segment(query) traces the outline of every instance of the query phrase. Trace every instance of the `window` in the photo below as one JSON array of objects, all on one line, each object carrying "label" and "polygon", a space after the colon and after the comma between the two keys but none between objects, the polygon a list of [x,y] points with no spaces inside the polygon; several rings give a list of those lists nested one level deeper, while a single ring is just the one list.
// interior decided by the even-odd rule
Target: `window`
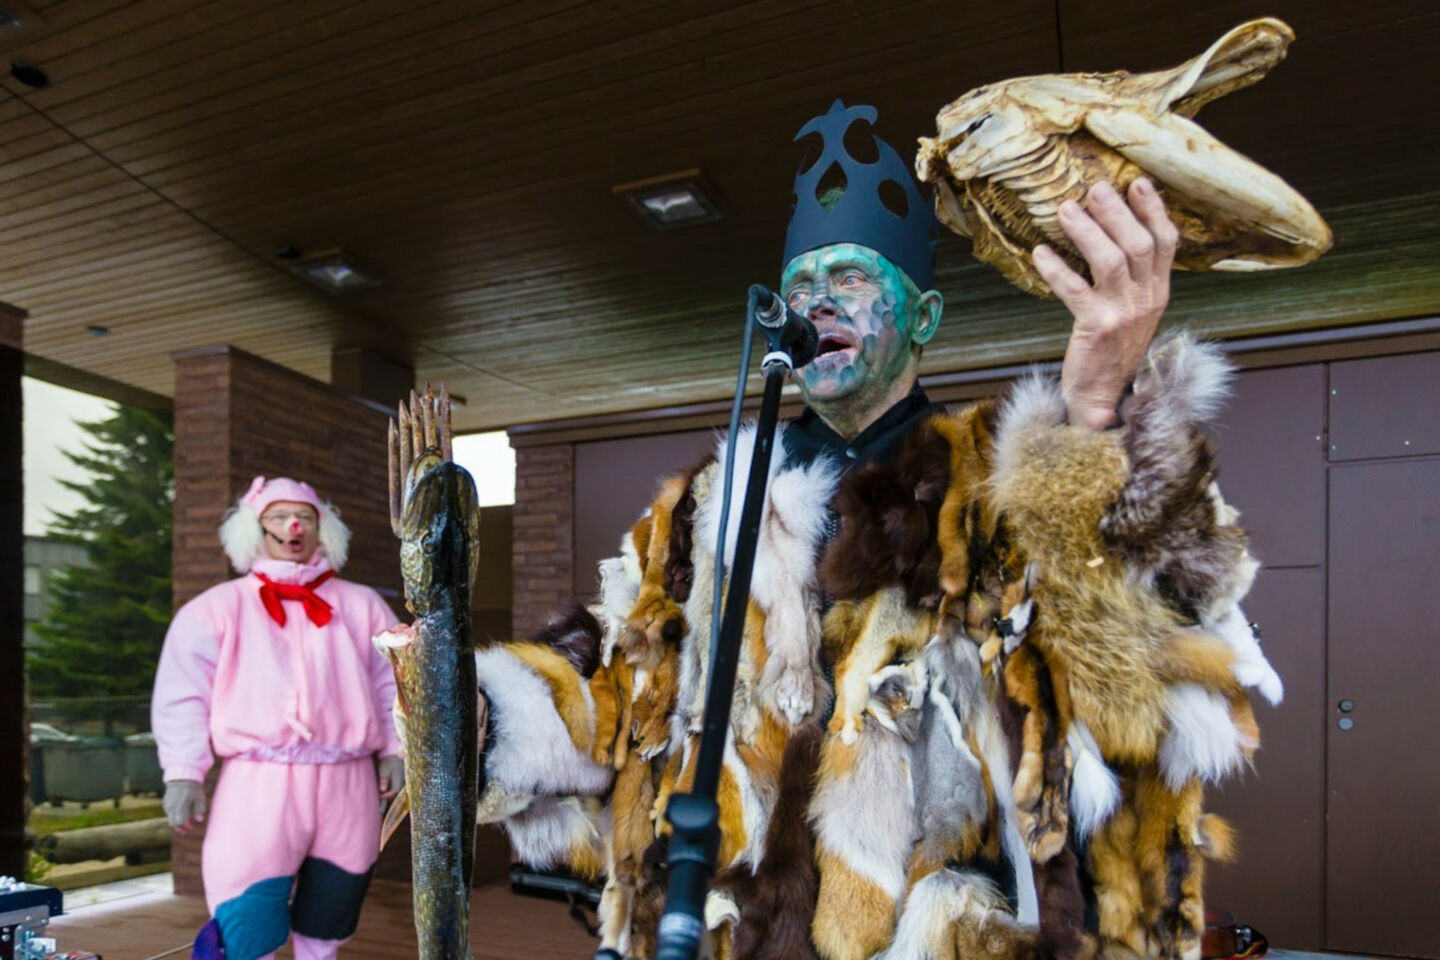
[{"label": "window", "polygon": [[475,481],[479,505],[486,506],[513,504],[515,497],[515,454],[504,431],[491,432],[456,436],[453,443],[455,461],[470,473]]},{"label": "window", "polygon": [[27,565],[24,568],[24,588],[26,595],[37,595],[41,593],[42,589],[42,572],[39,566]]}]

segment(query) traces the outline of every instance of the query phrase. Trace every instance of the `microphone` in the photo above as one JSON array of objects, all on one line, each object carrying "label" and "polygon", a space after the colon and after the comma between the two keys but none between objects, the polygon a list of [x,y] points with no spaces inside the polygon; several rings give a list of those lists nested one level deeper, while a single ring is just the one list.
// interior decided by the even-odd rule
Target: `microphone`
[{"label": "microphone", "polygon": [[770,350],[784,352],[791,358],[793,369],[799,369],[813,360],[818,349],[818,335],[814,326],[810,321],[789,307],[778,295],[763,285],[755,284],[749,288],[750,312],[764,332]]}]

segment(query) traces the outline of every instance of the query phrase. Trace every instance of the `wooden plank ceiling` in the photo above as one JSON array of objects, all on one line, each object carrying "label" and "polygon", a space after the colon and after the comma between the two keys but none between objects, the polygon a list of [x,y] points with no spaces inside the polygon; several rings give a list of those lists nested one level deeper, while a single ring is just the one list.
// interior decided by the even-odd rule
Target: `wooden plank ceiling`
[{"label": "wooden plank ceiling", "polygon": [[[1314,267],[1268,276],[1184,276],[1170,317],[1223,336],[1425,314],[1440,310],[1440,194],[1433,185],[1440,93],[1435,74],[1440,17],[1429,0],[1177,4],[1146,0],[913,0],[909,2],[530,0],[504,3],[281,0],[0,0],[22,22],[0,34],[0,55],[45,70],[51,85],[37,91],[6,75],[0,95],[0,298],[28,309],[27,349],[40,357],[162,395],[172,392],[172,351],[226,342],[324,380],[333,346],[368,345],[465,395],[457,426],[466,429],[711,400],[729,393],[745,286],[776,277],[798,125],[838,96],[879,106],[882,133],[905,154],[942,104],[979,83],[1032,72],[1167,66],[1199,52],[1228,27],[1263,12],[1287,18],[1299,36],[1288,61],[1259,86],[1209,106],[1200,119],[1225,140],[1291,179],[1336,227],[1338,249]],[[1067,328],[1059,309],[1015,293],[952,238],[939,251],[948,320],[925,358],[930,373],[1059,355]],[[714,224],[657,234],[609,194],[611,185],[699,166],[717,187],[724,217]],[[273,252],[290,243],[304,251],[342,246],[384,277],[381,288],[333,297],[283,273]]]}]

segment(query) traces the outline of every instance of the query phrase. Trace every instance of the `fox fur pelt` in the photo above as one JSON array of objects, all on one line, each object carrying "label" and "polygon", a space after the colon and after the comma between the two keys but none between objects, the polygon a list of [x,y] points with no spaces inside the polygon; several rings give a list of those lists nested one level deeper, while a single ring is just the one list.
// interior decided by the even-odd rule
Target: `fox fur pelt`
[{"label": "fox fur pelt", "polygon": [[[1200,784],[1221,779],[1243,766],[1258,745],[1258,732],[1242,688],[1249,678],[1260,684],[1272,676],[1257,648],[1208,628],[1228,619],[1253,577],[1255,564],[1214,485],[1213,455],[1198,422],[1214,410],[1229,375],[1217,354],[1180,337],[1155,346],[1123,411],[1125,430],[1097,433],[1067,426],[1057,385],[1034,378],[1018,385],[1001,411],[996,431],[992,496],[1029,565],[1030,626],[1006,667],[1008,694],[1027,709],[1016,797],[1037,865],[1064,853],[1070,811],[1078,811],[1084,832],[1093,832],[1088,866],[1095,879],[1102,940],[1124,944],[1144,956],[1185,957],[1195,952],[1204,922],[1200,888],[1203,856],[1224,847],[1220,822],[1201,813]],[[1076,800],[1044,801],[1053,787],[1085,792]],[[1115,771],[1122,771],[1123,798],[1115,802]]]}]

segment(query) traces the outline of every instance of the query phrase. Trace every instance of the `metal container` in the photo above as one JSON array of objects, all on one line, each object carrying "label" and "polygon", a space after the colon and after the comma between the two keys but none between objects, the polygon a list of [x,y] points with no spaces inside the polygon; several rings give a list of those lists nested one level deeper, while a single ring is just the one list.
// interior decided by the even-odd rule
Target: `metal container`
[{"label": "metal container", "polygon": [[151,793],[164,794],[164,783],[153,733],[145,732],[125,737],[125,761],[124,765],[126,792],[130,794]]},{"label": "metal container", "polygon": [[110,738],[77,738],[73,740],[45,744],[44,770],[47,799],[52,802],[71,801],[85,803],[108,799],[118,800],[125,791],[125,745],[121,740]]},{"label": "metal container", "polygon": [[52,743],[74,740],[72,736],[47,723],[35,723],[30,725],[29,769],[29,790],[31,802],[36,805],[44,803],[47,798],[46,791],[44,758],[46,746]]}]

